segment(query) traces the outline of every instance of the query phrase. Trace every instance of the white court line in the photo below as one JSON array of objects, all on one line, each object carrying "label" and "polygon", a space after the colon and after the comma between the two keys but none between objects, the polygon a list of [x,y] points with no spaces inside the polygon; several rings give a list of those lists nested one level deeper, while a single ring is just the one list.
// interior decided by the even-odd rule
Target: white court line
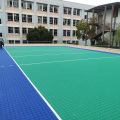
[{"label": "white court line", "polygon": [[24,64],[20,64],[20,66],[34,65],[44,64],[53,63],[66,62],[80,61],[85,60],[90,60],[99,59],[97,60],[102,59],[115,58],[120,58],[120,57],[102,57],[100,58],[94,58],[80,59],[70,60],[58,61],[46,62],[36,63]]},{"label": "white court line", "polygon": [[66,53],[54,54],[48,54],[36,55],[30,55],[18,56],[12,56],[15,57],[25,57],[38,56],[46,56],[57,55],[70,54],[82,54],[91,53],[89,52],[85,52],[83,53]]},{"label": "white court line", "polygon": [[53,108],[44,97],[40,92],[34,85],[28,77],[23,71],[20,67],[12,57],[7,51],[4,47],[5,50],[15,63],[21,71],[25,76],[27,79],[38,93],[42,98],[44,101],[52,111],[56,116],[59,120],[62,120],[60,117]]},{"label": "white court line", "polygon": [[[27,53],[31,52],[44,51],[71,51],[69,50],[36,50],[32,51],[8,51],[11,52],[18,52],[16,53],[21,52],[29,52]],[[76,49],[75,48],[75,50],[76,50]],[[73,50],[72,49],[72,51],[73,51]]]}]

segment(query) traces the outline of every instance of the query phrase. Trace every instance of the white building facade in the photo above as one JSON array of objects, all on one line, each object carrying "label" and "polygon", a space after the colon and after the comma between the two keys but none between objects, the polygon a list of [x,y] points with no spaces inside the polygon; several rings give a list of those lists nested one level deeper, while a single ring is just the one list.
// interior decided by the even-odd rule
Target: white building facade
[{"label": "white building facade", "polygon": [[20,43],[26,43],[26,35],[31,28],[37,27],[40,25],[44,26],[46,28],[51,31],[54,37],[53,43],[65,43],[69,42],[73,43],[78,41],[76,35],[76,25],[77,21],[78,21],[85,18],[86,16],[86,12],[84,11],[93,7],[93,6],[82,4],[75,3],[61,0],[0,0],[0,36],[2,36],[6,44],[7,43],[17,44]]}]

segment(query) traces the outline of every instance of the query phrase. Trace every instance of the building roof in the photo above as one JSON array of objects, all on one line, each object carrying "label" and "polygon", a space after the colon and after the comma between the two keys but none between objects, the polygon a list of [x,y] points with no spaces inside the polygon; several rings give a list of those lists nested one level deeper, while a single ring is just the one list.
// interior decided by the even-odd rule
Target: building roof
[{"label": "building roof", "polygon": [[105,4],[94,7],[85,11],[86,12],[92,12],[93,8],[95,13],[100,13],[98,12],[104,11],[105,6],[107,6],[107,10],[110,9],[112,9],[112,5],[114,5],[114,7],[120,7],[120,2],[115,2],[113,3]]}]

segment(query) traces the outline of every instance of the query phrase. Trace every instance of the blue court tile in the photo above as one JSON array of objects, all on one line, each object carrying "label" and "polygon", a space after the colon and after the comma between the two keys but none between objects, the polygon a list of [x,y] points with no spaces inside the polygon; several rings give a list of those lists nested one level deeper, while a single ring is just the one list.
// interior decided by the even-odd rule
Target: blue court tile
[{"label": "blue court tile", "polygon": [[22,72],[21,71],[8,54],[4,49],[0,49],[0,120],[57,120],[57,118],[54,114],[41,97],[29,82]]}]

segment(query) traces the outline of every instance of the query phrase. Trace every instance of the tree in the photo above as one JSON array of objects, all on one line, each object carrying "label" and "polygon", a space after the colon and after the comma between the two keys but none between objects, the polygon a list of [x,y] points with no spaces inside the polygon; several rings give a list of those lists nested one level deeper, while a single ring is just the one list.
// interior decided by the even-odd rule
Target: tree
[{"label": "tree", "polygon": [[[85,40],[85,38],[87,42],[88,38],[89,40],[91,36],[91,32],[92,26],[91,28],[92,19],[91,17],[89,23],[91,23],[87,25],[86,20],[82,19],[83,20],[78,21],[76,26],[77,30],[76,33],[77,39],[80,39]],[[96,27],[97,26],[93,25],[93,35],[95,35]],[[96,19],[96,17],[93,18],[93,23],[95,23]],[[87,27],[87,35],[86,32],[86,25]],[[87,44],[85,41],[85,46]]]},{"label": "tree", "polygon": [[120,46],[120,23],[117,28],[116,34],[113,38],[113,40],[116,44],[116,49],[119,43],[119,48]]},{"label": "tree", "polygon": [[39,43],[39,42],[43,43],[47,42],[48,43],[52,43],[53,37],[52,33],[49,31],[47,31],[49,30],[42,26],[37,27],[39,28],[34,27],[36,28],[31,29],[28,33],[26,37],[27,37],[27,41],[34,42],[35,43]]}]

